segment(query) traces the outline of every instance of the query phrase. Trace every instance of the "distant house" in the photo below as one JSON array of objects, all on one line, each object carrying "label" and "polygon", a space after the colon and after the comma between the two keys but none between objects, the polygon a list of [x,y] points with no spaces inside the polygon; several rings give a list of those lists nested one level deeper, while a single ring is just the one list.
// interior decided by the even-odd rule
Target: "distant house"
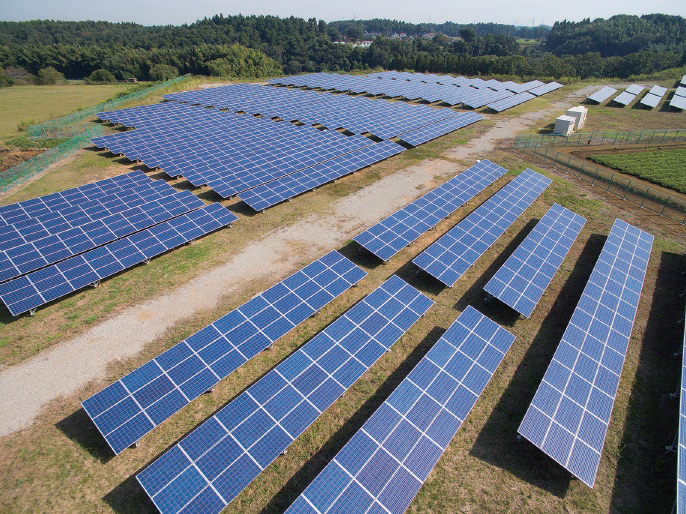
[{"label": "distant house", "polygon": [[133,77],[131,77],[126,79],[126,82],[133,83],[138,83],[137,78]]}]

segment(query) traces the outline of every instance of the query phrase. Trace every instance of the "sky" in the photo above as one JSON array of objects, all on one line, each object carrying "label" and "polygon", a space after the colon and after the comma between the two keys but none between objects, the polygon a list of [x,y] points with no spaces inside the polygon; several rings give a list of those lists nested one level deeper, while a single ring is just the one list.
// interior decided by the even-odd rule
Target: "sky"
[{"label": "sky", "polygon": [[534,0],[490,0],[483,2],[452,0],[397,0],[393,2],[370,2],[366,0],[320,1],[310,0],[182,0],[178,1],[142,0],[0,0],[0,21],[21,21],[34,19],[126,21],[149,25],[178,25],[218,14],[273,15],[284,17],[316,18],[328,21],[348,19],[390,18],[414,23],[427,22],[441,23],[447,21],[459,23],[488,22],[523,25],[552,25],[554,21],[566,19],[576,21],[586,18],[606,18],[616,14],[637,14],[660,13],[686,16],[686,1],[682,0],[630,0],[623,2],[600,2],[596,0],[578,0],[574,2],[562,2]]}]

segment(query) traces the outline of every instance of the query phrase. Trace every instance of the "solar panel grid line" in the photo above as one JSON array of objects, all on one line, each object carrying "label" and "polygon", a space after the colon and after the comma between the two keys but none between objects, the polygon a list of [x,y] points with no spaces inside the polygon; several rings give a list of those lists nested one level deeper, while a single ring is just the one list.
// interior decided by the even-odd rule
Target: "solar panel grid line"
[{"label": "solar panel grid line", "polygon": [[[133,444],[144,435],[248,361],[362,279],[366,273],[336,251],[332,251],[263,292],[104,389],[83,402],[84,408],[116,455]],[[137,397],[146,398],[142,405]],[[160,379],[164,373],[168,380]],[[145,417],[149,423],[141,423]],[[123,388],[127,394],[120,394]]]},{"label": "solar panel grid line", "polygon": [[394,255],[440,221],[454,212],[468,201],[505,174],[507,170],[487,160],[483,160],[453,178],[353,238],[359,244],[386,262]]},{"label": "solar panel grid line", "polygon": [[136,478],[160,512],[191,512],[200,507],[206,512],[219,512],[251,482],[351,386],[430,308],[433,302],[396,276],[392,277],[265,375],[140,473]]},{"label": "solar panel grid line", "polygon": [[532,313],[562,263],[586,222],[584,218],[555,203],[485,286],[484,290],[528,318]]},{"label": "solar panel grid line", "polygon": [[285,512],[293,514],[341,512],[350,498],[355,498],[354,510],[358,512],[386,512],[397,514],[405,512],[482,393],[514,341],[514,336],[473,308],[469,306],[383,403]]},{"label": "solar panel grid line", "polygon": [[559,345],[518,430],[519,433],[590,487],[594,485],[639,301],[654,237],[617,218]]},{"label": "solar panel grid line", "polygon": [[32,312],[39,306],[71,293],[86,286],[98,283],[103,279],[183,244],[205,234],[227,225],[238,218],[219,204],[213,204],[190,212],[95,249],[0,284],[0,299],[14,316],[27,312]]},{"label": "solar panel grid line", "polygon": [[449,287],[453,286],[457,281],[529,206],[537,199],[552,181],[528,168],[510,182],[435,242],[412,260],[414,264]]}]

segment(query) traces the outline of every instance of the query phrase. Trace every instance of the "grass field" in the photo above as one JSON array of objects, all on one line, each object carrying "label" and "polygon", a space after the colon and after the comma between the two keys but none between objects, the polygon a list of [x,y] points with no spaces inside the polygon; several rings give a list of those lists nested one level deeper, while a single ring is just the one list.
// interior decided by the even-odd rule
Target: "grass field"
[{"label": "grass field", "polygon": [[654,151],[622,153],[599,155],[591,155],[587,157],[593,161],[662,186],[686,194],[686,149],[662,149]]},{"label": "grass field", "polygon": [[130,84],[116,84],[112,85],[66,85],[44,86],[16,86],[4,88],[0,88],[0,141],[18,135],[17,125],[21,122],[38,123],[67,114],[75,110],[93,105],[101,102],[131,88]]}]

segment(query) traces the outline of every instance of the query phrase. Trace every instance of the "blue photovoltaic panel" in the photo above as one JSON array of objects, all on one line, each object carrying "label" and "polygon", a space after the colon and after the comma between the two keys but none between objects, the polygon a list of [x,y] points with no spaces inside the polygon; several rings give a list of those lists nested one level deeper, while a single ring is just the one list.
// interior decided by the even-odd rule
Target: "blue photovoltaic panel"
[{"label": "blue photovoltaic panel", "polygon": [[196,210],[108,244],[4,283],[0,285],[0,299],[14,316],[29,311],[126,269],[232,223],[238,218],[221,205],[217,203]]},{"label": "blue photovoltaic panel", "polygon": [[443,236],[416,257],[413,261],[416,265],[446,285],[451,287],[532,203],[533,203],[552,181],[528,168],[520,174]]},{"label": "blue photovoltaic panel", "polygon": [[657,107],[661,99],[661,97],[650,93],[648,93],[640,100],[639,104],[652,108],[650,109]]},{"label": "blue photovoltaic panel", "polygon": [[421,235],[447,217],[506,173],[507,170],[487,160],[483,160],[398,211],[375,225],[354,237],[356,242],[385,261],[386,261]]},{"label": "blue photovoltaic panel", "polygon": [[288,514],[319,514],[345,512],[371,512],[401,514],[405,512],[476,402],[514,341],[514,336],[470,306],[458,318],[386,400],[287,510]]},{"label": "blue photovoltaic panel", "polygon": [[620,93],[616,98],[612,101],[621,105],[626,106],[633,101],[636,97],[636,95],[632,94],[627,91]]},{"label": "blue photovoltaic panel", "polygon": [[644,87],[636,84],[633,84],[626,88],[625,92],[626,92],[635,96],[641,93],[644,89]]},{"label": "blue photovoltaic panel", "polygon": [[393,276],[334,322],[183,439],[136,477],[161,513],[193,512],[218,513],[227,505],[350,387],[429,309],[433,302],[397,276]]},{"label": "blue photovoltaic panel", "polygon": [[611,87],[605,86],[598,91],[587,97],[587,100],[593,101],[597,103],[602,103],[617,92],[617,90]]},{"label": "blue photovoltaic panel", "polygon": [[[24,243],[5,250],[0,250],[0,281],[4,281],[38,269],[113,241],[206,205],[190,191],[177,192],[170,188],[170,193],[135,207],[110,214],[98,219],[42,237],[35,236],[43,235],[42,231],[23,238]],[[51,216],[54,220],[60,218]]]},{"label": "blue photovoltaic panel", "polygon": [[414,146],[418,146],[431,140],[479,121],[483,119],[482,115],[475,113],[465,113],[458,117],[452,117],[434,124],[429,125],[407,133],[399,135],[400,139]]},{"label": "blue photovoltaic panel", "polygon": [[679,439],[677,459],[677,486],[676,509],[676,514],[686,514],[686,326],[685,328],[682,349],[682,365],[681,386],[679,418]]},{"label": "blue photovoltaic panel", "polygon": [[686,97],[686,87],[684,86],[679,86],[675,91],[675,95],[677,96]]},{"label": "blue photovoltaic panel", "polygon": [[240,194],[240,198],[254,210],[260,211],[311,190],[326,183],[330,182],[402,152],[404,148],[391,141],[381,141],[361,150],[343,155],[300,171],[261,185]]},{"label": "blue photovoltaic panel", "polygon": [[653,236],[617,218],[559,345],[517,432],[523,436],[590,487],[594,485],[610,418],[639,302],[653,241]]},{"label": "blue photovoltaic panel", "polygon": [[560,83],[554,82],[549,83],[527,90],[531,93],[537,96],[541,96],[547,93],[560,88],[564,86]]},{"label": "blue photovoltaic panel", "polygon": [[497,112],[501,112],[508,109],[533,99],[537,97],[529,92],[523,92],[497,101],[493,103],[488,104],[488,108],[493,110]]},{"label": "blue photovoltaic panel", "polygon": [[83,402],[83,407],[116,454],[129,447],[150,431],[284,335],[362,279],[366,273],[336,251],[332,251],[171,348]]},{"label": "blue photovoltaic panel", "polygon": [[586,222],[584,218],[555,203],[537,224],[531,232],[484,287],[486,291],[525,316],[529,318]]}]

